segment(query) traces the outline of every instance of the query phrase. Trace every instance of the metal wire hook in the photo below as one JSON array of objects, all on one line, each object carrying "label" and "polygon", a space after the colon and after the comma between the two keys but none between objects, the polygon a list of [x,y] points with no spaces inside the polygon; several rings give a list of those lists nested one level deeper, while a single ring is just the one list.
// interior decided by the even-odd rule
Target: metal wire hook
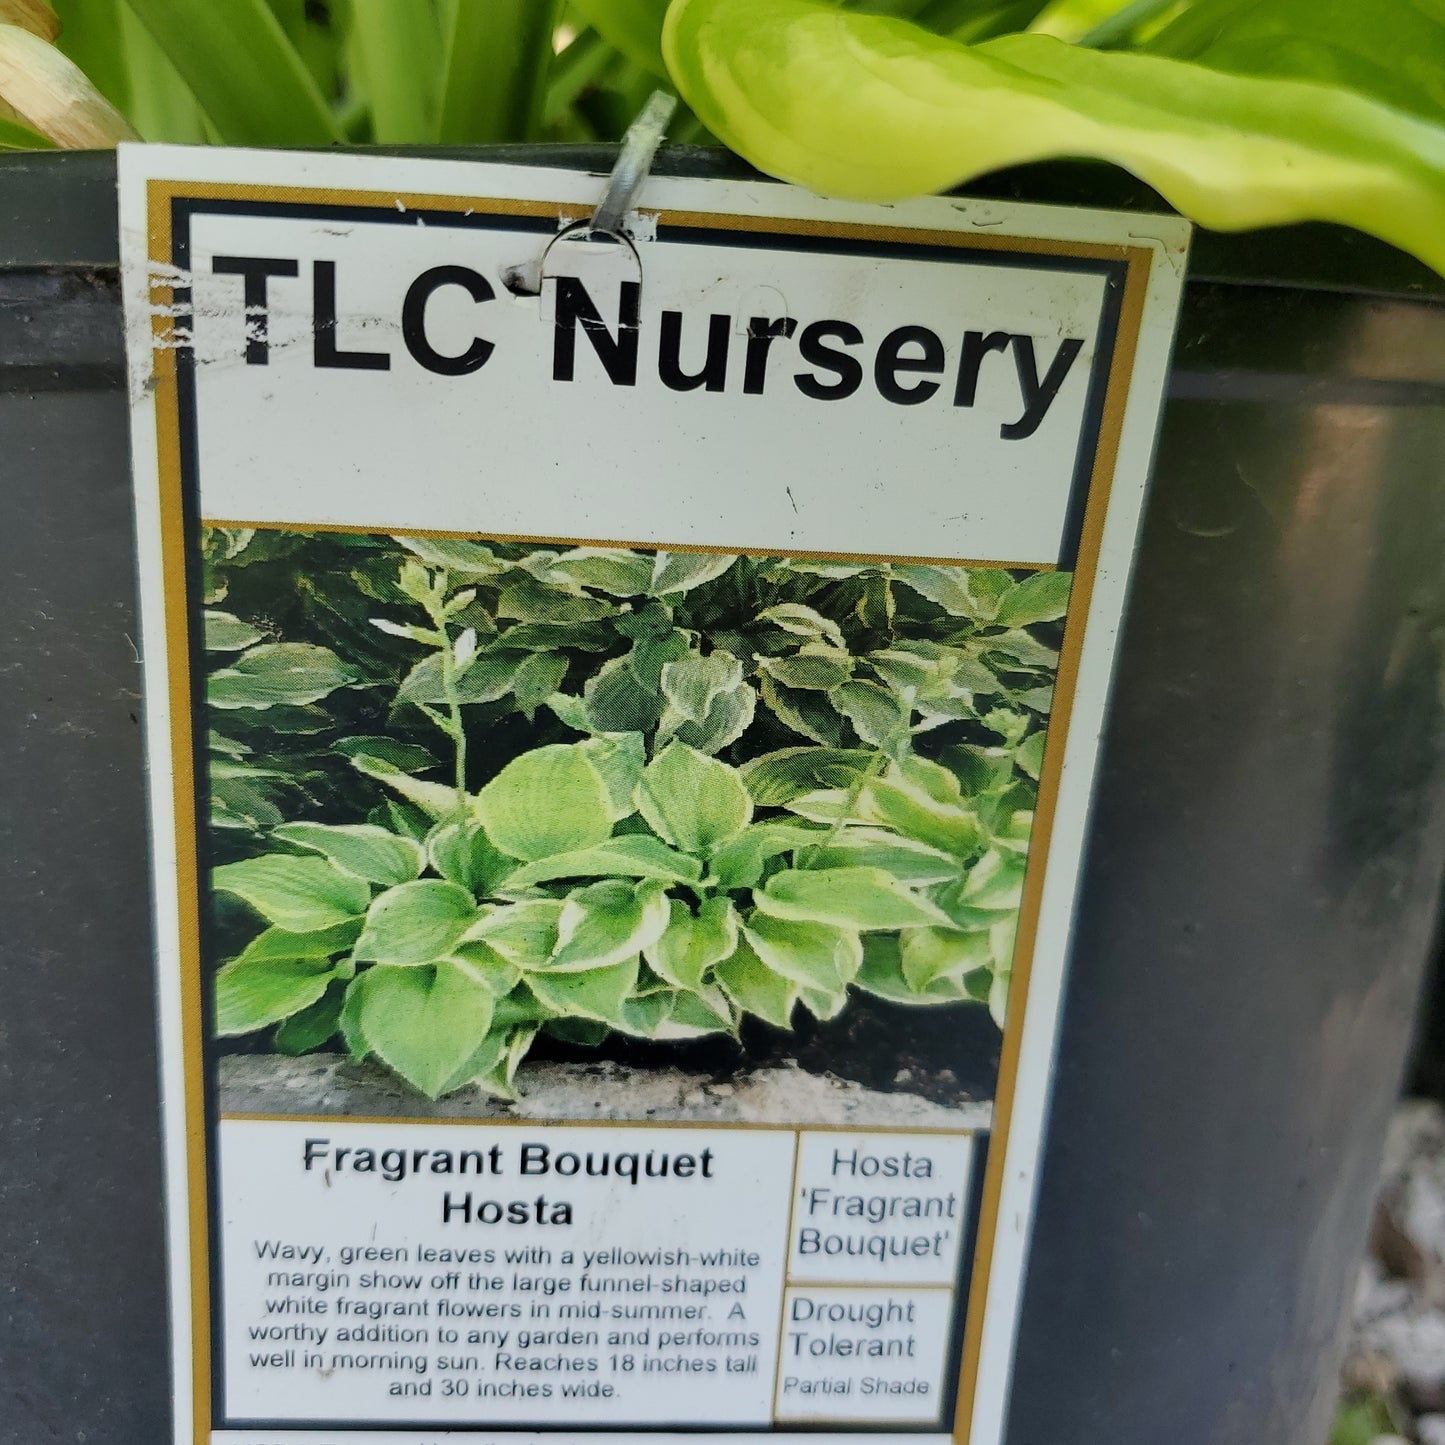
[{"label": "metal wire hook", "polygon": [[509,290],[520,296],[535,296],[543,292],[543,284],[549,277],[548,260],[555,247],[597,241],[621,247],[640,274],[640,258],[622,226],[640,187],[647,176],[677,105],[677,96],[655,90],[626,133],[602,198],[591,217],[568,226],[551,240],[539,258],[505,268],[502,279]]},{"label": "metal wire hook", "polygon": [[608,181],[606,191],[590,222],[591,231],[617,235],[623,219],[631,208],[634,197],[649,172],[677,105],[677,96],[657,89],[651,96],[624,136],[621,150]]}]

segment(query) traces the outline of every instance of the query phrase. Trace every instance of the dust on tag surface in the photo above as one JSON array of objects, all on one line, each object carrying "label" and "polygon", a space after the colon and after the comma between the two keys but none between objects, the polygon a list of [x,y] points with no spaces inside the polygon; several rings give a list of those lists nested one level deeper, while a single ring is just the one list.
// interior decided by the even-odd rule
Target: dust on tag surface
[{"label": "dust on tag surface", "polygon": [[549,240],[597,204],[604,179],[568,170],[400,159],[123,147],[120,168],[164,1068],[177,1441],[237,1444],[495,1441],[542,1432],[924,1437],[993,1445],[1000,1439],[1086,812],[1184,265],[1187,228],[1175,219],[934,198],[887,208],[831,203],[775,183],[649,178],[623,244],[540,267]]}]

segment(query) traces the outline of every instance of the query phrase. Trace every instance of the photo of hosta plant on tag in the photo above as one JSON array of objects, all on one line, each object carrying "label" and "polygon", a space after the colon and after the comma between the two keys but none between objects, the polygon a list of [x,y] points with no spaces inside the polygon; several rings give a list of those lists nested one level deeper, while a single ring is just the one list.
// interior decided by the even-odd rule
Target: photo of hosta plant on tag
[{"label": "photo of hosta plant on tag", "polygon": [[992,1097],[1070,576],[1056,571],[423,537],[209,527],[203,530],[212,1031],[223,1082],[279,1075],[309,1056],[413,1101],[527,1102],[553,1065],[603,1061],[637,1079],[659,1069],[719,1083],[766,1064],[952,1103]]}]

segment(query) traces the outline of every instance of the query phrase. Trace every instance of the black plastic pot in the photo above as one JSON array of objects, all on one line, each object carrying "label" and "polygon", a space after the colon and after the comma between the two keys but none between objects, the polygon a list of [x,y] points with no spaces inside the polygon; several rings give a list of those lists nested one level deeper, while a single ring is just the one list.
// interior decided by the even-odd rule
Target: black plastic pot
[{"label": "black plastic pot", "polygon": [[[1086,873],[1010,1416],[1009,1445],[1319,1445],[1332,1410],[1339,1331],[1431,934],[1445,854],[1445,285],[1389,249],[1321,227],[1198,242],[1108,734]],[[154,1445],[170,1431],[164,1269],[127,445],[111,157],[13,156],[0,163],[0,616],[4,790],[0,837],[0,1442]],[[993,191],[1069,203],[1158,205],[1113,174],[1069,168],[996,181]],[[708,153],[671,151],[661,170],[737,174],[737,166]],[[598,153],[511,151],[488,158],[607,167]]]}]

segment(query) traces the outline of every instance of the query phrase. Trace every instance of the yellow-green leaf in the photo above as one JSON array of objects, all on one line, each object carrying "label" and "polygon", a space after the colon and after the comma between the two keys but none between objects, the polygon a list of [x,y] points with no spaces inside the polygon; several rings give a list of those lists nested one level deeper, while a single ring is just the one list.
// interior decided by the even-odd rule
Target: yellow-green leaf
[{"label": "yellow-green leaf", "polygon": [[973,47],[892,18],[842,11],[824,0],[673,0],[664,29],[663,53],[681,94],[708,128],[762,170],[827,194],[880,201],[939,191],[1002,167],[1057,157],[1090,157],[1117,163],[1146,181],[1180,211],[1208,227],[1233,230],[1307,220],[1334,221],[1373,233],[1445,272],[1445,130],[1334,83],[1231,74],[1167,57],[1081,48],[1043,35],[1008,35]]}]

